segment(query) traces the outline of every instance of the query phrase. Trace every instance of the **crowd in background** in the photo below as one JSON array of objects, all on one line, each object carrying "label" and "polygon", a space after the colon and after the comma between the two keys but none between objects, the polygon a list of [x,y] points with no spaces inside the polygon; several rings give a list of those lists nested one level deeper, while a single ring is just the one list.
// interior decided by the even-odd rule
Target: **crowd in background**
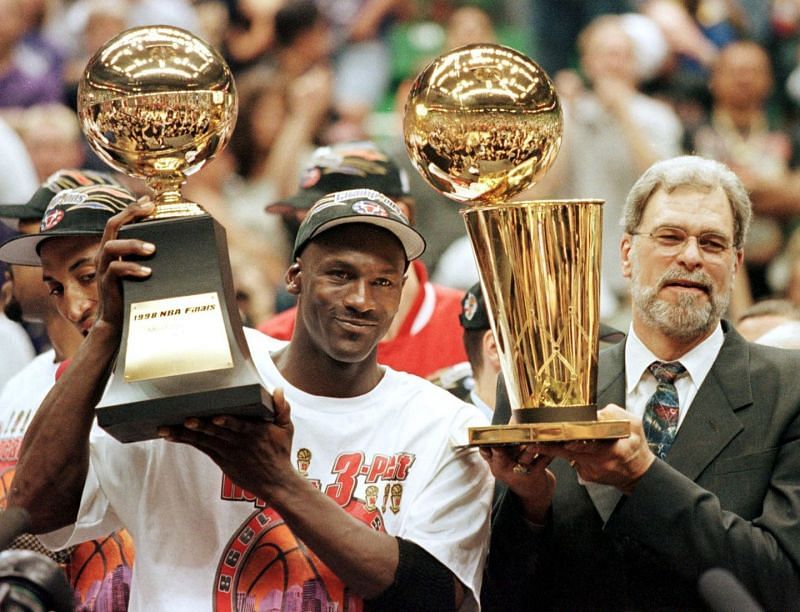
[{"label": "crowd in background", "polygon": [[[105,41],[128,27],[164,22],[191,30],[218,48],[235,72],[240,116],[230,145],[186,184],[183,195],[200,203],[226,227],[241,308],[246,322],[254,327],[287,305],[282,287],[295,227],[288,219],[264,212],[265,205],[295,193],[308,155],[319,146],[357,139],[373,139],[407,169],[416,206],[416,224],[429,243],[424,259],[436,282],[466,290],[476,279],[457,206],[433,190],[412,169],[402,142],[402,109],[410,83],[426,62],[448,49],[475,42],[501,42],[530,55],[552,76],[566,114],[564,140],[559,158],[543,182],[522,197],[576,197],[605,199],[602,318],[625,329],[628,288],[618,272],[619,215],[625,195],[637,176],[654,161],[687,151],[722,160],[740,175],[751,192],[756,217],[745,249],[746,274],[740,274],[730,316],[734,320],[763,298],[784,298],[800,305],[800,143],[798,128],[800,101],[800,0],[529,0],[525,2],[419,0],[0,0],[0,203],[25,202],[45,178],[60,168],[108,169],[86,146],[75,111],[77,86],[87,61]],[[126,178],[128,185],[141,195],[144,186]],[[14,233],[4,226],[0,239]]]}]

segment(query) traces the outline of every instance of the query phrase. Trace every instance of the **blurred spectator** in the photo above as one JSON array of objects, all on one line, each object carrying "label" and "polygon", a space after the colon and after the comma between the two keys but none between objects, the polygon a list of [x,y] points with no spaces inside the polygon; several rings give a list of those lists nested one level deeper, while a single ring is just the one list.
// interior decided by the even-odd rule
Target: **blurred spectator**
[{"label": "blurred spectator", "polygon": [[800,349],[800,321],[787,321],[772,328],[756,339],[756,343],[775,347],[795,350]]},{"label": "blurred spectator", "polygon": [[[265,224],[250,223],[247,216],[240,215],[238,193],[231,183],[235,183],[235,160],[229,149],[225,149],[188,180],[183,189],[183,193],[189,200],[197,202],[225,228],[237,302],[244,324],[254,327],[275,313],[275,290],[282,282],[286,267],[285,239],[279,224],[273,223],[269,229],[265,229]],[[267,217],[262,210],[261,217]]]},{"label": "blurred spectator", "polygon": [[[17,133],[0,117],[0,169],[0,204],[8,204],[26,201],[37,188],[39,183],[35,170],[24,144]],[[0,239],[8,236],[2,235]]]},{"label": "blurred spectator", "polygon": [[0,75],[0,107],[27,107],[39,103],[60,102],[62,98],[61,66],[52,62],[52,55],[22,41],[31,26],[27,20],[28,15],[24,10],[24,0],[0,0]]},{"label": "blurred spectator", "polygon": [[[236,72],[253,65],[258,62],[274,43],[275,16],[283,0],[227,0],[223,3],[227,10],[227,21],[229,26],[224,35],[224,44],[220,48],[224,50],[232,69]],[[202,7],[207,4],[214,4],[206,0],[199,3],[197,9],[201,20],[208,11]]]},{"label": "blurred spectator", "polygon": [[76,103],[77,86],[87,64],[90,59],[100,47],[127,27],[129,8],[127,2],[106,2],[102,0],[80,0],[73,5],[68,21],[74,29],[76,34],[64,72],[64,78],[68,101],[74,107]]},{"label": "blurred spectator", "polygon": [[333,43],[330,27],[324,15],[312,0],[288,0],[275,14],[275,62],[279,73],[289,79],[297,78],[315,66],[328,65]]},{"label": "blurred spectator", "polygon": [[336,141],[350,140],[366,136],[364,122],[368,115],[386,95],[391,80],[391,60],[386,39],[386,35],[391,24],[409,17],[413,11],[412,0],[318,0],[319,8],[332,28],[335,70],[334,106],[339,117]]},{"label": "blurred spectator", "polygon": [[771,125],[767,105],[773,86],[773,80],[769,57],[761,46],[751,40],[731,43],[721,51],[712,71],[710,86],[713,102],[709,120],[696,131],[690,148],[698,154],[722,161],[736,172],[750,192],[754,211],[754,216],[745,250],[745,263],[753,297],[757,299],[772,294],[766,275],[767,267],[780,250],[783,242],[783,224],[800,213],[800,175],[797,168],[800,163],[800,144],[797,137],[778,125]]},{"label": "blurred spectator", "polygon": [[447,21],[445,33],[445,51],[467,45],[481,43],[492,43],[497,41],[494,25],[490,17],[484,10],[477,6],[468,5],[456,9]]},{"label": "blurred spectator", "polygon": [[278,217],[264,214],[264,206],[268,203],[287,196],[294,192],[305,161],[314,149],[314,136],[323,124],[330,101],[331,74],[322,66],[316,66],[292,79],[278,73],[259,68],[253,69],[238,79],[240,105],[238,122],[231,142],[231,150],[236,159],[238,173],[241,179],[232,194],[237,220],[271,236],[274,245],[281,248],[287,265],[290,251],[288,240],[279,236],[281,224]]},{"label": "blurred spectator", "polygon": [[33,105],[20,115],[17,129],[34,165],[39,181],[43,181],[61,168],[78,168],[83,166],[86,157],[81,129],[76,113],[62,104]]},{"label": "blurred spectator", "polygon": [[755,341],[773,328],[789,321],[800,321],[800,306],[786,299],[766,299],[755,303],[740,316],[736,324],[736,329],[746,340]]},{"label": "blurred spectator", "polygon": [[596,0],[589,2],[582,0],[536,0],[531,3],[531,29],[532,43],[535,50],[534,58],[551,76],[564,69],[574,68],[577,62],[575,43],[579,34],[591,21],[599,16],[609,14],[619,14],[635,10],[636,0]]}]

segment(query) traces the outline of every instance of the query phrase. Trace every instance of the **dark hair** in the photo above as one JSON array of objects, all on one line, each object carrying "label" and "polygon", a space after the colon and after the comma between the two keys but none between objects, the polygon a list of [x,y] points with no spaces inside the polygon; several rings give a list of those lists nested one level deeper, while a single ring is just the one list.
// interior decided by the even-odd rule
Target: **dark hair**
[{"label": "dark hair", "polygon": [[467,329],[463,333],[463,341],[465,350],[474,375],[477,375],[483,366],[483,349],[482,349],[484,334],[490,330],[484,329],[479,329],[475,330]]},{"label": "dark hair", "polygon": [[276,43],[281,47],[288,47],[297,39],[300,34],[313,28],[320,17],[320,11],[312,0],[289,0],[276,12],[274,20],[274,28]]}]

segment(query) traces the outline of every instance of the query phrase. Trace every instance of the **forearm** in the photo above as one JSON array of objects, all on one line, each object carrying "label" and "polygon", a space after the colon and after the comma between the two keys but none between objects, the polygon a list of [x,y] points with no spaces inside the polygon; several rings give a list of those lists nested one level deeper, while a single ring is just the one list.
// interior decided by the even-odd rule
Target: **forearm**
[{"label": "forearm", "polygon": [[278,493],[270,496],[270,501],[298,537],[350,588],[364,598],[372,598],[386,590],[393,583],[398,563],[398,544],[394,537],[373,529],[349,515],[330,498],[316,489],[305,479],[298,475],[296,479],[282,487]]},{"label": "forearm", "polygon": [[32,520],[32,532],[39,533],[51,531],[75,521],[89,464],[89,435],[94,419],[94,408],[101,395],[108,375],[109,363],[113,357],[117,341],[115,331],[97,324],[81,346],[70,365],[45,398],[26,432],[21,448],[19,460],[9,496],[8,505],[27,508]]},{"label": "forearm", "polygon": [[[718,497],[664,463],[657,460],[638,483],[633,494],[622,502],[607,523],[606,530],[611,535],[625,535],[656,551],[689,581],[695,582],[704,571],[712,567],[721,567],[731,570],[750,592],[769,609],[788,609],[800,599],[800,574],[791,553],[785,545],[797,540],[796,523],[780,521],[780,516],[791,512],[768,508],[771,502],[765,499],[763,516],[750,521],[722,508]],[[778,524],[769,526],[769,514]],[[756,570],[769,567],[769,572]]]}]

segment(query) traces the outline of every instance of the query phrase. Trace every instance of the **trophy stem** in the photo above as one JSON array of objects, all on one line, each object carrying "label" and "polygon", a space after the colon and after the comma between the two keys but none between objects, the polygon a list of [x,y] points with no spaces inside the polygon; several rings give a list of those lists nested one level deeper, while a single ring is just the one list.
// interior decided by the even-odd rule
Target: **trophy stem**
[{"label": "trophy stem", "polygon": [[182,195],[180,188],[185,181],[184,177],[176,178],[168,178],[157,176],[146,179],[146,183],[154,193],[155,211],[145,220],[152,220],[168,218],[196,216],[206,214],[204,210],[197,203],[186,200]]}]

